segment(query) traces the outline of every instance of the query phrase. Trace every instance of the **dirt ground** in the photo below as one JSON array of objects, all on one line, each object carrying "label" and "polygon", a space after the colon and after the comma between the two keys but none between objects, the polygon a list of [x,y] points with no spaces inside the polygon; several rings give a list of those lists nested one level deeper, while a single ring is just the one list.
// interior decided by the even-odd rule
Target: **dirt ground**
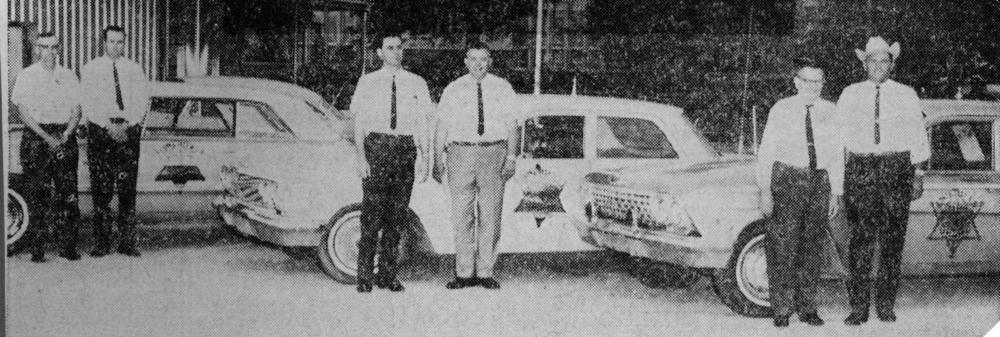
[{"label": "dirt ground", "polygon": [[312,262],[293,259],[277,249],[223,234],[207,240],[165,240],[178,242],[162,244],[156,238],[146,238],[141,259],[116,255],[95,259],[85,255],[82,261],[70,262],[50,254],[48,263],[33,264],[26,253],[7,259],[7,336],[473,336],[612,336],[635,335],[709,336],[806,336],[982,336],[1000,320],[1000,276],[907,279],[902,282],[897,307],[898,322],[890,324],[873,320],[859,327],[847,327],[841,322],[848,312],[843,285],[835,280],[825,281],[820,292],[820,314],[828,323],[822,327],[811,327],[793,320],[790,328],[775,330],[770,320],[739,317],[718,301],[707,278],[686,289],[665,290],[647,288],[626,273],[617,259],[609,253],[502,255],[499,265],[500,290],[471,289],[447,290],[443,285],[452,277],[450,256],[418,258],[408,262],[400,274],[407,291],[398,294],[377,290],[369,294],[357,294],[353,287],[332,282]]}]

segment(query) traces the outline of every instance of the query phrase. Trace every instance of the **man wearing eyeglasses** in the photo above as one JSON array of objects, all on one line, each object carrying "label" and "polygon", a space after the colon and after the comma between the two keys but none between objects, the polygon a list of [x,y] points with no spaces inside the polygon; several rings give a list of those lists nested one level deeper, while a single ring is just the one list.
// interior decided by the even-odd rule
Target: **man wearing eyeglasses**
[{"label": "man wearing eyeglasses", "polygon": [[76,224],[79,214],[77,194],[77,167],[78,151],[75,132],[81,116],[80,108],[81,88],[76,76],[68,69],[57,65],[57,56],[59,52],[59,39],[53,32],[39,34],[34,46],[40,58],[38,62],[24,69],[18,74],[12,90],[11,101],[22,123],[27,127],[21,140],[19,153],[27,183],[25,193],[31,211],[39,216],[29,228],[29,242],[33,263],[45,262],[44,250],[48,240],[49,226],[55,224],[61,248],[59,255],[69,260],[79,260],[80,256],[76,249],[78,230]]},{"label": "man wearing eyeglasses", "polygon": [[817,313],[815,299],[821,262],[822,239],[827,232],[830,194],[840,195],[843,150],[837,135],[834,115],[835,105],[820,97],[824,82],[824,70],[811,59],[802,58],[797,60],[796,74],[793,79],[797,95],[780,100],[771,108],[758,155],[757,179],[761,190],[762,211],[767,219],[765,229],[768,237],[766,249],[770,299],[774,312],[774,326],[786,327],[793,312],[798,312],[800,321],[816,326],[824,323]]},{"label": "man wearing eyeglasses", "polygon": [[[845,320],[846,325],[860,325],[868,320],[872,291],[878,318],[885,322],[895,321],[894,304],[899,281],[900,262],[908,219],[910,202],[922,194],[921,175],[917,168],[931,156],[922,112],[916,92],[910,87],[891,80],[890,76],[900,52],[899,42],[889,45],[882,37],[871,37],[864,50],[855,50],[868,75],[867,80],[844,88],[837,104],[837,116],[842,119],[841,136],[845,143],[845,198],[848,214],[852,214],[848,257],[849,279],[846,283],[852,312]],[[879,256],[877,274],[873,281],[869,277],[874,255]],[[874,254],[876,242],[880,248],[879,254]]]}]

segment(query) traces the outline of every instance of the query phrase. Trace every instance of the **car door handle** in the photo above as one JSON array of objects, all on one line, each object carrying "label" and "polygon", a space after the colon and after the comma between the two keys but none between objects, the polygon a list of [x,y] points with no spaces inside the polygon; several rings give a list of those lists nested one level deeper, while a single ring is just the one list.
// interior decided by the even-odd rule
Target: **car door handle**
[{"label": "car door handle", "polygon": [[195,180],[198,181],[204,181],[205,179],[197,166],[185,165],[168,165],[163,167],[156,177],[154,181],[170,181],[175,184],[185,184],[189,181]]}]

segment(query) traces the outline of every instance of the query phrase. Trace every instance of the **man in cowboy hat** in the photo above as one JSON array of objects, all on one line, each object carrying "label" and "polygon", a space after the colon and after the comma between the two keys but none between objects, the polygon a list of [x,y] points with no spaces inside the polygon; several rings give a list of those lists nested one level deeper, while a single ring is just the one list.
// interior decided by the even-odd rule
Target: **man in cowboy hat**
[{"label": "man in cowboy hat", "polygon": [[912,88],[889,79],[900,52],[899,42],[889,45],[882,37],[871,37],[864,50],[855,50],[867,73],[867,80],[850,85],[844,89],[837,103],[837,114],[841,121],[841,133],[845,146],[844,195],[848,213],[857,216],[851,217],[848,261],[849,277],[847,285],[852,311],[845,321],[846,325],[860,325],[868,320],[872,283],[869,278],[875,245],[880,246],[878,272],[874,280],[875,303],[878,319],[891,323],[896,319],[893,309],[899,281],[900,263],[909,213],[909,204],[922,193],[920,164],[931,156],[918,96]]}]

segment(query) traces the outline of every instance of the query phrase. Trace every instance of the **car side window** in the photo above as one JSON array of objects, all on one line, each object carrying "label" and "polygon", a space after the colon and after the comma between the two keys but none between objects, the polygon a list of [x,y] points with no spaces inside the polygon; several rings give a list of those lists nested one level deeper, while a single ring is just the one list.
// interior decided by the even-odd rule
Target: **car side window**
[{"label": "car side window", "polygon": [[653,121],[637,118],[615,117],[600,116],[597,120],[595,140],[598,158],[610,158],[669,159],[678,158],[677,152],[660,128]]},{"label": "car side window", "polygon": [[584,116],[541,116],[525,120],[524,128],[524,154],[530,158],[555,159],[577,159],[584,158]]},{"label": "car side window", "polygon": [[223,137],[233,137],[236,107],[235,101],[192,98],[171,98],[153,97],[151,101],[150,109],[144,121],[144,127],[149,135],[180,136]]},{"label": "car side window", "polygon": [[284,121],[280,119],[274,111],[268,105],[258,102],[240,101],[236,103],[238,120],[237,131],[238,137],[255,138],[283,138],[292,136],[292,131]]},{"label": "car side window", "polygon": [[973,121],[958,121],[956,122],[947,122],[934,125],[931,129],[931,157],[929,163],[931,170],[963,170],[986,171],[993,170],[993,142],[991,122],[983,121],[979,122]]}]

